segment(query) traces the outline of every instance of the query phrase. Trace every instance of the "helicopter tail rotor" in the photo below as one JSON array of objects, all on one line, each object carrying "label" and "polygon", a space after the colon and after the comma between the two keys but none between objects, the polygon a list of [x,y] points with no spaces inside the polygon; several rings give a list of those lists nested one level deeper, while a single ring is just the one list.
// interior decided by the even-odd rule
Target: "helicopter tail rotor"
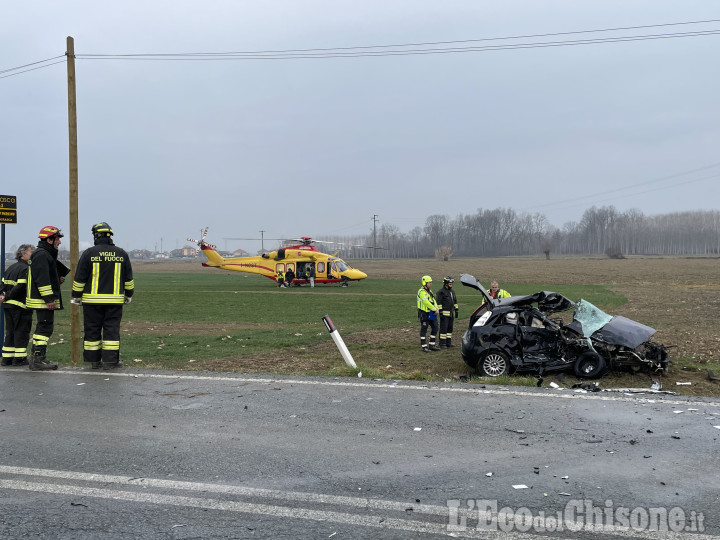
[{"label": "helicopter tail rotor", "polygon": [[202,230],[200,241],[189,237],[188,236],[187,241],[197,244],[198,247],[195,252],[195,257],[197,257],[201,249],[205,246],[207,246],[213,249],[216,249],[216,246],[208,243],[205,240],[210,226],[206,226],[203,232]]}]

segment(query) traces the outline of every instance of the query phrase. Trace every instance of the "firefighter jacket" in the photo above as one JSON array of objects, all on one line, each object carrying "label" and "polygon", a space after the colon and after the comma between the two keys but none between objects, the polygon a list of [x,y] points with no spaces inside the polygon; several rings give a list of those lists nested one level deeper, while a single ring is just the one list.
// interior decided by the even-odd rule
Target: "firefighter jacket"
[{"label": "firefighter jacket", "polygon": [[458,306],[455,291],[451,288],[443,286],[436,294],[436,298],[440,308],[440,315],[446,317],[453,317],[458,310]]},{"label": "firefighter jacket", "polygon": [[82,304],[123,304],[126,297],[131,298],[134,293],[134,283],[132,269],[128,254],[121,248],[114,245],[110,237],[100,237],[95,240],[95,245],[85,250],[79,260],[72,286],[72,298],[82,298]]},{"label": "firefighter jacket", "polygon": [[4,305],[17,307],[25,309],[26,307],[25,302],[27,293],[28,273],[28,265],[27,261],[21,259],[9,267],[6,271],[5,275],[2,280],[2,293],[5,297]]},{"label": "firefighter jacket", "polygon": [[438,310],[438,306],[434,296],[432,292],[424,287],[422,287],[418,290],[417,297],[417,306],[418,310],[425,312],[433,312]]},{"label": "firefighter jacket", "polygon": [[26,307],[32,309],[47,309],[46,303],[56,302],[58,310],[63,309],[60,287],[60,277],[64,277],[71,271],[65,265],[57,260],[58,250],[44,240],[40,240],[36,250],[30,255],[27,283]]}]

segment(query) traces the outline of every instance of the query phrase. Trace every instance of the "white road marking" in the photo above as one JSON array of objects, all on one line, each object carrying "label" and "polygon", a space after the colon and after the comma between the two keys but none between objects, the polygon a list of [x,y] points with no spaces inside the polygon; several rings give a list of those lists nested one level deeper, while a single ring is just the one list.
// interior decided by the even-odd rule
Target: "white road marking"
[{"label": "white road marking", "polygon": [[5,466],[0,465],[0,473],[18,475],[66,479],[70,480],[169,489],[206,492],[279,499],[326,504],[354,506],[360,508],[369,508],[404,512],[407,508],[412,507],[414,512],[435,515],[448,515],[448,507],[424,505],[358,497],[336,496],[303,492],[296,492],[220,484],[202,483],[159,479],[109,475],[19,467]]},{"label": "white road marking", "polygon": [[[499,540],[517,540],[527,537],[527,533],[495,531],[476,531],[470,524],[465,531],[448,532],[448,523],[393,518],[386,516],[321,510],[216,499],[123,490],[122,487],[137,487],[231,495],[278,499],[282,502],[302,502],[331,505],[343,505],[363,511],[370,509],[388,512],[405,512],[411,507],[413,516],[425,514],[436,516],[450,516],[448,507],[355,497],[264,489],[240,486],[97,474],[7,466],[0,465],[0,474],[37,478],[41,477],[102,484],[103,488],[0,478],[0,489],[5,489],[117,500],[139,503],[177,506],[287,518],[329,522],[347,525],[390,529],[467,538],[481,538]],[[605,527],[602,532],[628,538],[640,539],[661,537],[670,540],[687,538],[687,533],[681,533],[626,530],[624,527]],[[465,509],[458,509],[458,515],[467,517],[469,521],[480,518],[487,521],[491,516],[486,512],[469,512]],[[698,540],[707,540],[717,537],[693,533],[692,538]],[[545,539],[549,537],[533,534],[532,538]],[[582,526],[582,522],[571,522],[570,525]]]},{"label": "white road marking", "polygon": [[400,390],[423,391],[495,395],[506,395],[558,399],[594,400],[603,401],[620,401],[644,404],[648,403],[657,404],[687,405],[692,403],[710,407],[720,407],[720,400],[699,402],[674,398],[666,398],[667,394],[650,397],[641,397],[603,394],[598,392],[584,394],[572,393],[563,393],[557,390],[542,393],[508,389],[503,387],[489,388],[481,388],[468,385],[460,387],[401,384],[406,381],[390,380],[380,380],[373,383],[358,381],[349,377],[347,381],[331,380],[289,379],[237,377],[227,376],[175,375],[157,374],[144,372],[140,373],[125,372],[107,373],[97,373],[72,369],[52,371],[51,375],[75,375],[159,379],[207,381],[225,381],[242,383],[307,385],[345,387],[376,389],[386,389],[390,388]]},{"label": "white road marking", "polygon": [[200,508],[211,510],[227,511],[287,518],[312,520],[370,527],[394,529],[433,534],[446,534],[446,525],[387,518],[380,522],[379,517],[328,511],[320,511],[307,509],[219,500],[210,498],[200,498],[172,495],[155,494],[97,488],[7,480],[0,480],[0,488],[67,495],[90,497],[144,503]]}]

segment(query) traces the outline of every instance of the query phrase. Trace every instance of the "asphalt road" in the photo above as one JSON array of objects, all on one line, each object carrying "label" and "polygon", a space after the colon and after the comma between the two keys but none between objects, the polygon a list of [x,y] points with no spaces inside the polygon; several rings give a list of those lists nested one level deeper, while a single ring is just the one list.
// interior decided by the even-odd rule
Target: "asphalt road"
[{"label": "asphalt road", "polygon": [[[346,539],[464,538],[709,538],[720,533],[720,401],[653,394],[577,393],[569,389],[519,389],[463,384],[432,384],[354,379],[273,378],[232,374],[173,372],[95,372],[68,368],[47,374],[7,367],[0,370],[0,538],[50,537],[63,539],[198,538]],[[654,524],[672,530],[666,535],[646,530]],[[588,529],[599,524],[607,527],[602,534]]]}]

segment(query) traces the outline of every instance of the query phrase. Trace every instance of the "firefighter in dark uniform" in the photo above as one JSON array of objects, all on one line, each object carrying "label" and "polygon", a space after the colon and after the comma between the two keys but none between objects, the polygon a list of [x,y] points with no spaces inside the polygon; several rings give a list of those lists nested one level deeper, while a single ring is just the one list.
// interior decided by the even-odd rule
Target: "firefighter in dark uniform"
[{"label": "firefighter in dark uniform", "polygon": [[56,370],[58,366],[46,359],[47,347],[54,330],[54,311],[63,309],[60,287],[66,276],[70,271],[66,266],[57,260],[59,247],[63,235],[57,227],[47,226],[40,229],[38,246],[29,259],[28,282],[26,302],[27,308],[35,311],[37,321],[35,330],[32,337],[32,349],[29,367],[33,371]]},{"label": "firefighter in dark uniform", "polygon": [[454,279],[446,275],[443,281],[443,286],[436,294],[436,299],[438,303],[440,311],[440,321],[439,334],[440,342],[439,349],[454,347],[452,343],[453,321],[458,315],[458,306],[456,296],[453,287]]},{"label": "firefighter in dark uniform", "polygon": [[85,250],[79,260],[72,287],[72,304],[82,304],[84,325],[83,360],[91,364],[92,369],[112,369],[122,367],[119,354],[120,344],[120,325],[122,317],[123,305],[130,302],[134,293],[134,285],[132,269],[128,254],[120,247],[114,245],[112,239],[113,231],[105,221],[92,226],[94,245]]},{"label": "firefighter in dark uniform", "polygon": [[25,303],[27,292],[28,261],[34,249],[31,244],[21,244],[16,253],[16,262],[7,269],[2,281],[2,288],[0,292],[0,300],[3,304],[6,331],[2,351],[2,366],[22,366],[29,365],[27,358],[27,351],[32,323],[32,311],[28,310]]}]

